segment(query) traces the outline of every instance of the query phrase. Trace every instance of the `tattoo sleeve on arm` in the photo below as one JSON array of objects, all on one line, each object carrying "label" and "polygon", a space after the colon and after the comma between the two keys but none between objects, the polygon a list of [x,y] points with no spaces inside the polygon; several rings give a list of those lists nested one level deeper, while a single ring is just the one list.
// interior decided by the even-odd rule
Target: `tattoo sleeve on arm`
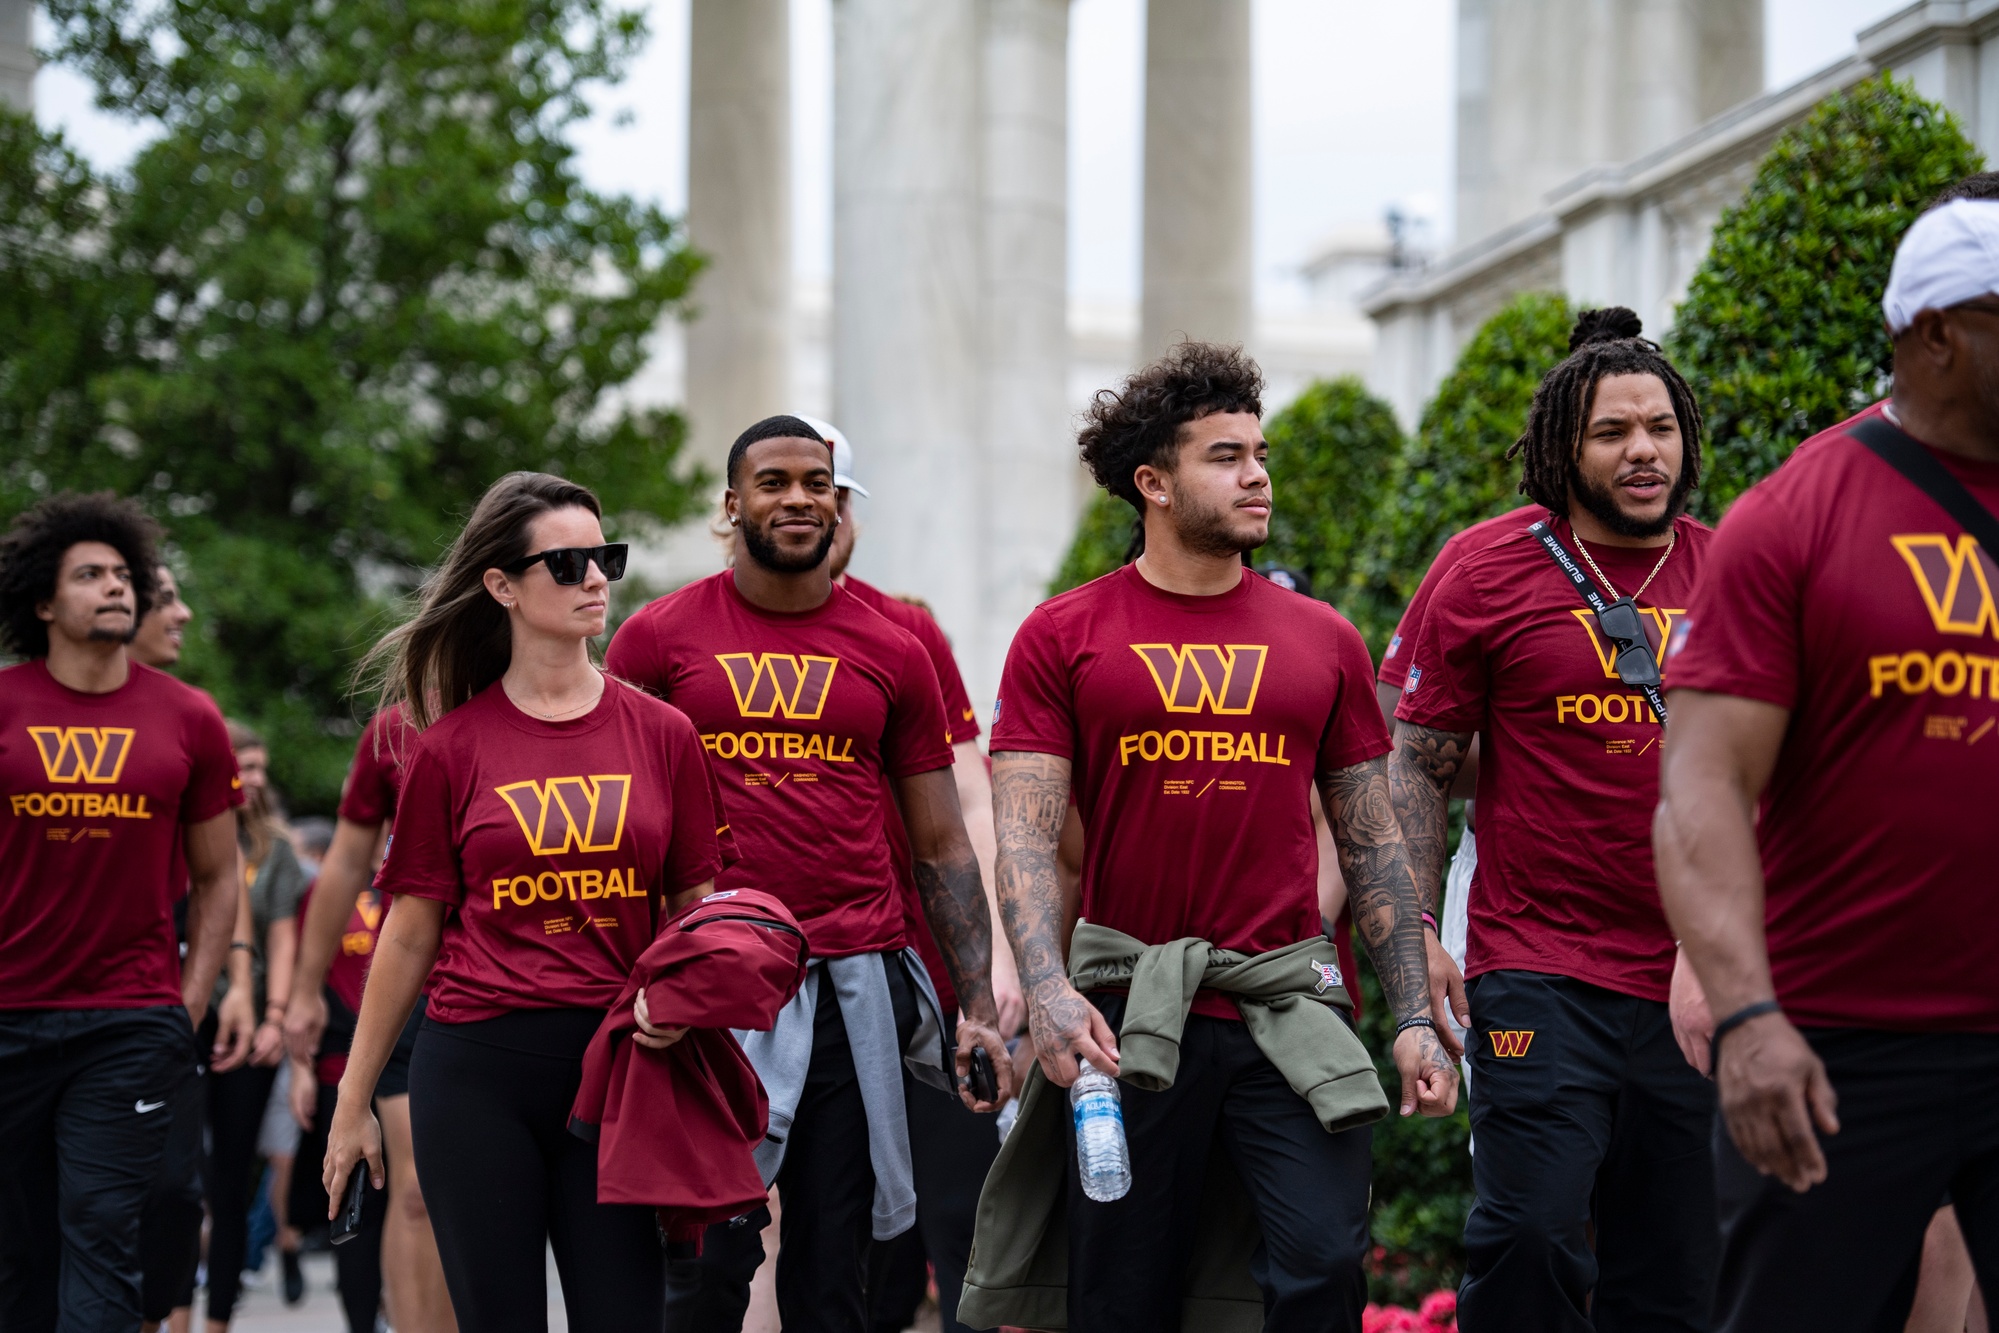
[{"label": "tattoo sleeve on arm", "polygon": [[989,911],[975,856],[965,830],[950,769],[939,769],[900,780],[898,792],[912,847],[913,875],[928,923],[944,957],[964,1012],[987,1022],[995,1018],[990,979],[992,936]]},{"label": "tattoo sleeve on arm", "polygon": [[1389,761],[1389,782],[1394,814],[1399,823],[1419,896],[1419,911],[1433,911],[1444,875],[1447,845],[1449,793],[1471,747],[1473,734],[1397,723],[1394,749]]},{"label": "tattoo sleeve on arm", "polygon": [[1064,900],[1057,873],[1057,848],[1067,812],[1071,770],[1070,761],[1055,756],[1030,752],[1005,752],[994,755],[998,894],[1002,920],[1018,961],[1022,988],[1030,1004],[1051,984],[1066,984],[1067,969],[1063,946]]},{"label": "tattoo sleeve on arm", "polygon": [[967,847],[964,855],[948,860],[914,860],[914,876],[930,928],[940,947],[964,1012],[990,1020],[995,1015],[990,979],[991,938],[990,915],[976,861]]},{"label": "tattoo sleeve on arm", "polygon": [[1419,898],[1390,796],[1387,759],[1382,756],[1319,778],[1320,790],[1348,889],[1353,916],[1397,1020],[1426,1015],[1430,1009],[1426,951]]}]

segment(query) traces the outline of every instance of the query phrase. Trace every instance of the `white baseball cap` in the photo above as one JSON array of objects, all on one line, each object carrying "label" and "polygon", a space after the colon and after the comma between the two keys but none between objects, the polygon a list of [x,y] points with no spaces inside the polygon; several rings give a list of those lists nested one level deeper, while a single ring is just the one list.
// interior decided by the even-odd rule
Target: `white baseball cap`
[{"label": "white baseball cap", "polygon": [[1907,329],[1921,309],[1942,309],[1988,295],[1999,294],[1999,200],[1958,199],[1927,212],[1912,225],[1900,243],[1881,305],[1891,333],[1898,335]]},{"label": "white baseball cap", "polygon": [[834,483],[837,488],[846,489],[867,498],[871,493],[853,478],[853,450],[845,435],[834,425],[817,417],[800,413],[795,416],[819,432],[820,436],[832,445],[833,453]]}]

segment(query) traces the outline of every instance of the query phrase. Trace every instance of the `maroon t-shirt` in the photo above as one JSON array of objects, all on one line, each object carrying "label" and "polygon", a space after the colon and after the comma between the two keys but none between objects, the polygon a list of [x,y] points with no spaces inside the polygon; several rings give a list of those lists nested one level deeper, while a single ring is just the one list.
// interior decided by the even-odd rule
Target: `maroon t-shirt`
[{"label": "maroon t-shirt", "polygon": [[406,764],[417,735],[408,725],[401,704],[377,712],[362,731],[343,789],[338,811],[339,817],[359,825],[380,825],[393,819]]},{"label": "maroon t-shirt", "polygon": [[923,647],[936,673],[942,694],[951,742],[955,745],[979,737],[980,728],[950,642],[935,617],[923,608],[899,600],[848,574],[840,586],[865,605],[911,633]]},{"label": "maroon t-shirt", "polygon": [[1547,516],[1548,511],[1539,505],[1527,505],[1472,525],[1450,537],[1437,554],[1407,606],[1387,646],[1377,674],[1377,681],[1400,691],[1406,686],[1409,655],[1405,650],[1415,644],[1430,603],[1439,584],[1465,555],[1472,554],[1511,532],[1518,531]]},{"label": "maroon t-shirt", "polygon": [[[1155,588],[1132,565],[1037,606],[1018,631],[1006,661],[991,739],[993,751],[1037,751],[1067,758],[1086,833],[1081,915],[1153,945],[1192,935],[1231,950],[1257,954],[1321,935],[1316,890],[1318,851],[1308,804],[1313,778],[1382,756],[1390,743],[1371,689],[1372,665],[1359,633],[1333,609],[1245,571],[1235,591],[1213,596],[1184,596]],[[1225,997],[1203,997],[1195,1012],[1234,1014]]]},{"label": "maroon t-shirt", "polygon": [[662,917],[658,899],[699,885],[717,874],[730,854],[713,777],[690,722],[677,710],[615,681],[588,715],[566,722],[546,722],[517,709],[497,682],[420,733],[410,758],[380,883],[385,892],[435,899],[452,906],[428,986],[431,1019],[467,1023],[519,1009],[610,1006]]},{"label": "maroon t-shirt", "polygon": [[158,671],[132,661],[125,684],[105,694],[78,693],[57,682],[40,659],[0,670],[0,785],[7,803],[0,815],[0,1009],[136,1008],[181,1003],[181,969],[172,908],[187,889],[182,826],[207,821],[242,803],[237,766],[222,718],[210,697]]},{"label": "maroon t-shirt", "polygon": [[754,607],[736,591],[732,572],[724,571],[656,600],[621,625],[606,656],[608,670],[672,702],[695,722],[715,767],[741,859],[717,881],[721,888],[757,888],[780,897],[806,930],[815,957],[831,958],[904,947],[903,911],[890,849],[888,781],[951,766],[952,754],[936,674],[917,640],[836,586],[826,602],[808,613],[776,613]]},{"label": "maroon t-shirt", "polygon": [[[1999,987],[1992,974],[1999,924],[1984,902],[1998,877],[1992,831],[1999,787],[1999,566],[1942,508],[1846,432],[1850,421],[1814,437],[1734,505],[1717,534],[1704,580],[1667,663],[1667,685],[1759,700],[1791,710],[1790,720],[1757,825],[1765,876],[1768,949],[1779,1001],[1798,1024],[1902,1030],[1999,1031]],[[1999,466],[1930,451],[1987,508],[1999,513]]]},{"label": "maroon t-shirt", "polygon": [[[1539,541],[1523,529],[1462,558],[1438,587],[1413,647],[1397,718],[1418,726],[1479,734],[1477,865],[1470,898],[1466,975],[1509,969],[1562,975],[1648,1000],[1665,1000],[1675,948],[1656,889],[1651,843],[1662,729],[1639,690],[1618,681],[1610,643],[1599,636],[1593,616]],[[1674,550],[1638,602],[1656,652],[1689,604],[1713,532],[1693,519],[1681,518]],[[1587,550],[1621,596],[1636,591],[1659,561],[1663,549],[1592,546]],[[1556,534],[1582,564],[1582,547],[1565,517],[1554,524]]]}]

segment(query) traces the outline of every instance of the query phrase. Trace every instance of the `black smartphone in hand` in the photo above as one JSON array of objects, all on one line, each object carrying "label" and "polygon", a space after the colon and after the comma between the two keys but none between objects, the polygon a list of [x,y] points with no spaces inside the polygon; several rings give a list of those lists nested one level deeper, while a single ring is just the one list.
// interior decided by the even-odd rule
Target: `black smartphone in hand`
[{"label": "black smartphone in hand", "polygon": [[329,1240],[332,1244],[339,1245],[357,1236],[361,1230],[365,1188],[368,1182],[368,1163],[364,1159],[356,1163],[351,1173],[341,1209],[331,1223]]},{"label": "black smartphone in hand", "polygon": [[987,1103],[997,1101],[998,1087],[994,1067],[989,1054],[983,1047],[975,1047],[970,1057],[970,1070],[966,1083],[975,1100]]}]

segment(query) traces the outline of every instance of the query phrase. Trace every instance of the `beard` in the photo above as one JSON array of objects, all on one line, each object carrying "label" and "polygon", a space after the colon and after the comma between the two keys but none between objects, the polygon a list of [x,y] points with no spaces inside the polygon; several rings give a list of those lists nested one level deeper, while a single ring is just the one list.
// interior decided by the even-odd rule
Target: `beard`
[{"label": "beard", "polygon": [[748,554],[755,563],[775,573],[787,574],[807,572],[817,567],[827,558],[838,528],[829,526],[809,553],[787,552],[770,540],[760,528],[746,524],[741,529]]},{"label": "beard", "polygon": [[1190,552],[1204,556],[1223,557],[1246,554],[1259,548],[1268,538],[1253,539],[1233,531],[1229,523],[1230,509],[1218,507],[1200,507],[1184,501],[1174,512],[1174,527],[1181,542]]},{"label": "beard", "polygon": [[1655,519],[1634,518],[1622,509],[1613,490],[1597,485],[1572,462],[1570,469],[1570,493],[1593,517],[1619,536],[1636,539],[1657,537],[1667,532],[1685,510],[1691,489],[1690,477],[1683,467],[1673,481],[1664,511]]}]

